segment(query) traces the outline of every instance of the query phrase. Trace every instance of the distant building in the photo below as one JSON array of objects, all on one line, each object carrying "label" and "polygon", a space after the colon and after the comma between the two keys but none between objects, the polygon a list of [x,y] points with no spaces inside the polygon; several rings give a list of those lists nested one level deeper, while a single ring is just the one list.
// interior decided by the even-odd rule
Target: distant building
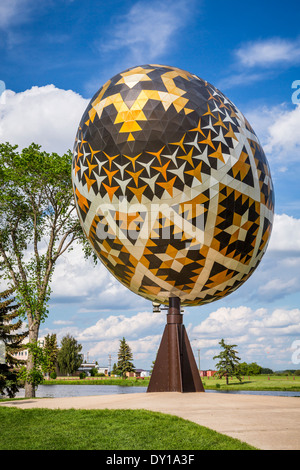
[{"label": "distant building", "polygon": [[[27,361],[28,357],[28,349],[25,349],[21,351],[16,352],[18,353],[13,354],[13,357],[19,360]],[[44,346],[45,341],[45,337],[41,337],[43,338],[39,338],[37,342],[39,346],[43,348]],[[29,338],[27,336],[22,342],[24,345],[28,343],[29,342]]]},{"label": "distant building", "polygon": [[77,372],[79,373],[81,372],[85,372],[89,376],[92,369],[96,369],[98,374],[102,373],[106,375],[107,377],[109,370],[109,368],[107,367],[102,367],[97,365],[93,362],[94,363],[82,363]]},{"label": "distant building", "polygon": [[217,371],[211,370],[200,370],[200,376],[203,377],[210,377],[214,375]]},{"label": "distant building", "polygon": [[135,371],[133,372],[126,372],[126,376],[129,377],[141,377],[139,378],[149,377],[150,375],[150,371],[142,369],[135,369]]}]

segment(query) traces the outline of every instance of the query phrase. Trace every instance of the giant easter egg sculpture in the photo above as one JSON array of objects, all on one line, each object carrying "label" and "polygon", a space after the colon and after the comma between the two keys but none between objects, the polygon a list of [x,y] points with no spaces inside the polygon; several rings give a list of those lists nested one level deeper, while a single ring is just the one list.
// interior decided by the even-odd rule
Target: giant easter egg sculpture
[{"label": "giant easter egg sculpture", "polygon": [[169,298],[178,297],[183,305],[200,305],[222,298],[235,290],[246,281],[258,265],[266,249],[272,226],[274,201],[272,181],[267,160],[252,127],[232,102],[210,83],[190,73],[173,67],[156,65],[144,65],[129,69],[113,77],[92,98],[80,122],[74,149],[72,176],[76,205],[83,229],[95,252],[107,269],[122,283],[137,294],[160,303],[168,303]]}]

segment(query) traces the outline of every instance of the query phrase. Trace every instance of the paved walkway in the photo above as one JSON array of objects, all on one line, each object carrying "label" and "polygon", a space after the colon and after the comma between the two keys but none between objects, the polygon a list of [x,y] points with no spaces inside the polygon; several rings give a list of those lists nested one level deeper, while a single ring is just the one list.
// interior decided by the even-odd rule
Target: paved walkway
[{"label": "paved walkway", "polygon": [[144,409],[176,415],[248,443],[260,449],[269,450],[300,450],[300,397],[285,397],[254,395],[239,395],[215,393],[167,393],[139,393],[112,395],[104,395],[83,397],[49,398],[19,401],[1,402],[0,406],[13,406],[24,409],[29,408],[39,408],[64,409],[68,408],[83,409]]}]

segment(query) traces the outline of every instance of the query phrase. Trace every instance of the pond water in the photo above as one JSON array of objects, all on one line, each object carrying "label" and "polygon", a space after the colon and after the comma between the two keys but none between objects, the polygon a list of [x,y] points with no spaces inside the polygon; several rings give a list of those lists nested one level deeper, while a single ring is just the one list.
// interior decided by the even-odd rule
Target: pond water
[{"label": "pond water", "polygon": [[[131,386],[101,385],[40,385],[36,391],[36,397],[43,398],[75,397],[84,396],[107,395],[117,394],[140,393],[145,393],[148,387],[138,386],[137,387]],[[25,389],[20,389],[16,397],[25,397]]]},{"label": "pond water", "polygon": [[[145,393],[148,387],[140,386],[135,387],[133,386],[100,385],[40,385],[36,392],[36,397],[43,398],[76,397],[83,396],[106,395],[135,393]],[[242,394],[260,395],[279,396],[294,396],[300,397],[300,392],[294,391],[244,391],[208,390],[205,391],[209,393],[219,393]],[[16,397],[24,397],[25,393],[24,389],[20,389]]]}]

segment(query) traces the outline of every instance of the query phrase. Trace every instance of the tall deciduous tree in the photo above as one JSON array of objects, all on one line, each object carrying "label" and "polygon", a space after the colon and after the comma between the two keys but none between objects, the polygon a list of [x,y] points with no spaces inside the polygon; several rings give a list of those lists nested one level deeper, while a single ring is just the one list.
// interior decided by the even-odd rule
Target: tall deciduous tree
[{"label": "tall deciduous tree", "polygon": [[51,372],[55,372],[57,361],[58,352],[57,339],[56,334],[48,334],[44,339],[44,348],[45,355],[47,359],[46,370],[47,375],[48,373],[48,378],[50,378],[50,376]]},{"label": "tall deciduous tree", "polygon": [[223,350],[219,355],[213,357],[214,360],[219,358],[219,362],[215,366],[217,371],[221,377],[226,376],[226,383],[228,386],[228,380],[229,376],[236,376],[241,382],[241,377],[239,365],[240,358],[237,356],[237,352],[234,348],[238,345],[230,345],[226,344],[223,338],[219,343]]},{"label": "tall deciduous tree", "polygon": [[69,375],[73,373],[78,370],[78,369],[82,363],[83,359],[83,355],[81,353],[82,347],[75,338],[69,335],[64,336],[61,341],[61,346],[59,350],[57,359],[59,368],[62,373]]},{"label": "tall deciduous tree", "polygon": [[[10,286],[16,290],[16,298],[20,306],[20,313],[28,320],[29,336],[29,343],[37,344],[40,325],[45,319],[48,313],[47,305],[50,297],[50,283],[56,263],[61,255],[71,249],[74,242],[81,242],[87,256],[92,253],[86,241],[77,216],[73,196],[70,173],[71,169],[71,151],[61,156],[55,153],[50,154],[41,150],[40,146],[33,144],[18,153],[17,147],[7,143],[0,146],[0,267]],[[25,397],[35,396],[34,386],[29,383],[25,383]],[[27,366],[29,373],[33,366],[33,357],[29,350]]]},{"label": "tall deciduous tree", "polygon": [[136,369],[132,362],[133,358],[132,352],[124,337],[120,341],[120,345],[118,355],[118,361],[117,368],[121,375],[125,378],[126,376],[126,372],[132,372]]},{"label": "tall deciduous tree", "polygon": [[18,376],[16,367],[23,362],[16,359],[15,354],[25,349],[25,347],[22,342],[29,332],[18,332],[23,324],[20,318],[14,324],[13,322],[19,316],[18,307],[14,302],[14,297],[12,297],[13,289],[8,289],[0,294],[0,345],[1,349],[0,356],[0,395],[5,393],[10,397],[14,397],[18,390]]}]

